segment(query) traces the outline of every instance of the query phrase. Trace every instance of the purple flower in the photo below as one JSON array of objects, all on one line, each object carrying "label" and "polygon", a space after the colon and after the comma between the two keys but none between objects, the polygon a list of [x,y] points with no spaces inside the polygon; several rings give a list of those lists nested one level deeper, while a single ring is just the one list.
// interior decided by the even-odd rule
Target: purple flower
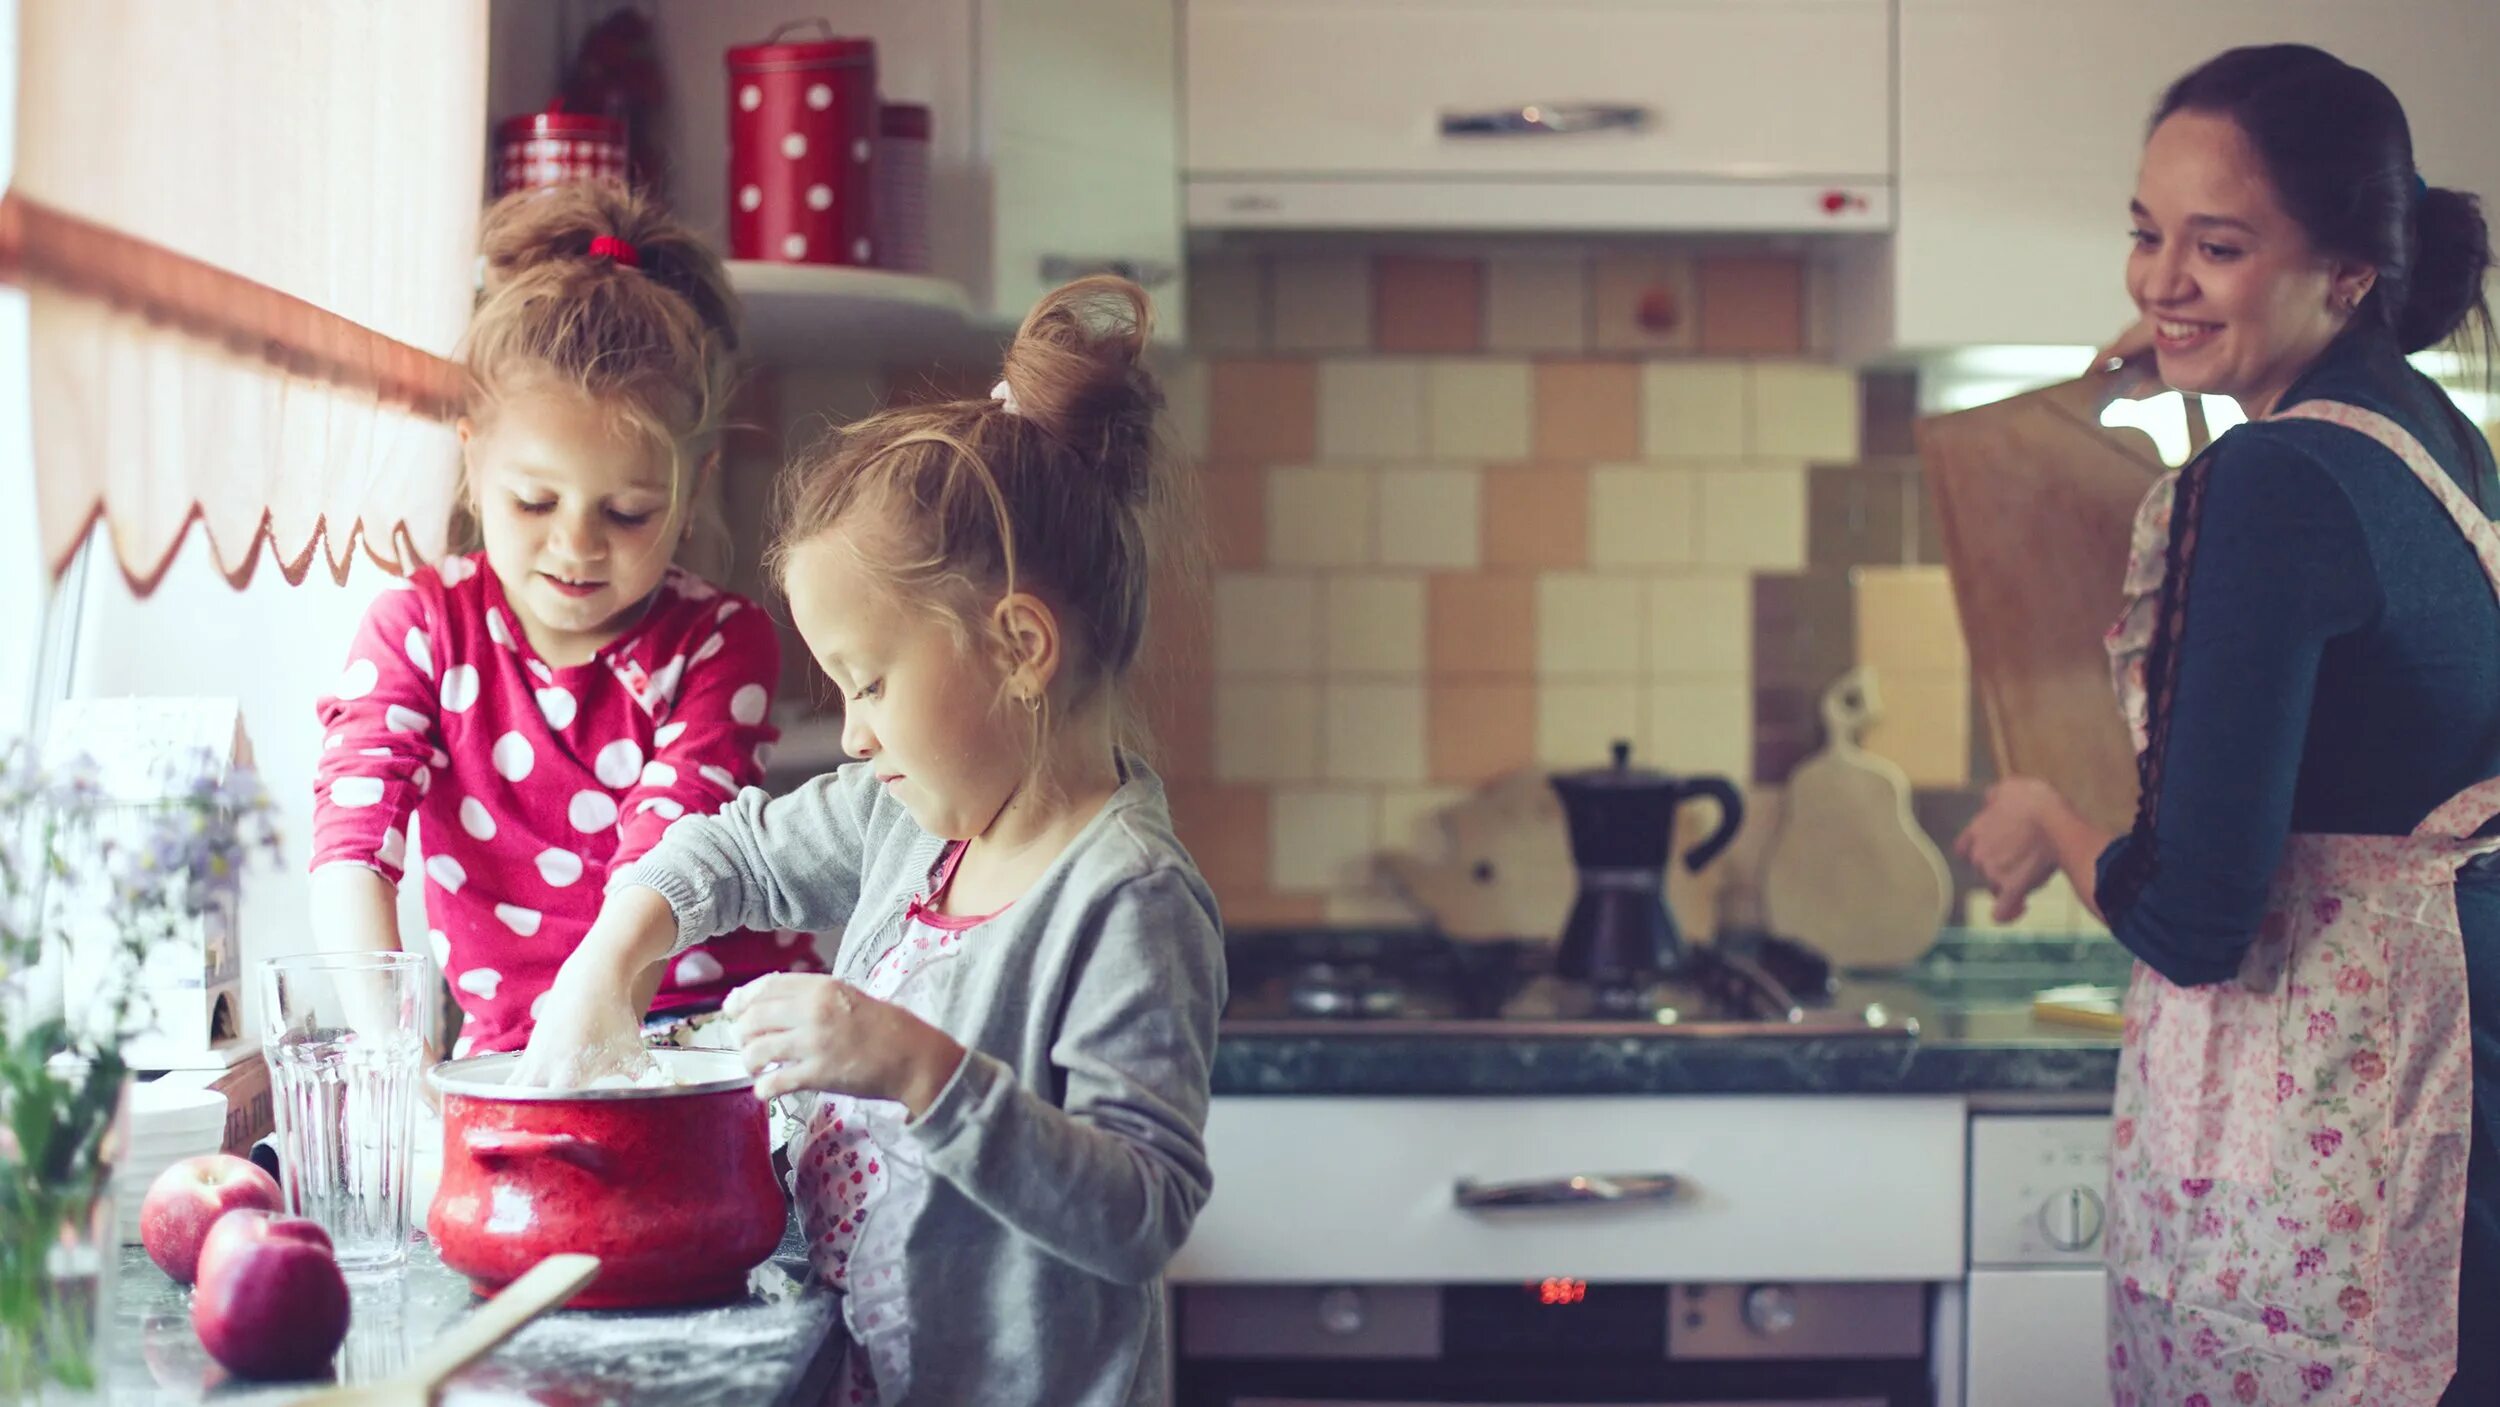
[{"label": "purple flower", "polygon": [[2314,1392],[2324,1389],[2333,1381],[2334,1375],[2333,1371],[2327,1364],[2314,1362],[2303,1367],[2300,1371],[2300,1377],[2305,1387]]},{"label": "purple flower", "polygon": [[2287,1331],[2291,1325],[2287,1313],[2279,1307],[2268,1307],[2261,1316],[2261,1321],[2270,1334],[2279,1334]]}]

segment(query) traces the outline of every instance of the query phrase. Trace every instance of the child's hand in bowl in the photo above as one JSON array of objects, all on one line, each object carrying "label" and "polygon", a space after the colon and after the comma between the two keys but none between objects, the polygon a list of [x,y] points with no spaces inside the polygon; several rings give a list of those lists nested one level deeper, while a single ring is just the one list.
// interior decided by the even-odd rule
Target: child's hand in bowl
[{"label": "child's hand in bowl", "polygon": [[946,1034],[900,1006],[868,996],[845,982],[819,975],[776,972],[732,991],[723,1008],[736,1024],[738,1048],[762,1099],[809,1089],[902,1102],[913,1119],[923,1115],[963,1060],[964,1049]]}]

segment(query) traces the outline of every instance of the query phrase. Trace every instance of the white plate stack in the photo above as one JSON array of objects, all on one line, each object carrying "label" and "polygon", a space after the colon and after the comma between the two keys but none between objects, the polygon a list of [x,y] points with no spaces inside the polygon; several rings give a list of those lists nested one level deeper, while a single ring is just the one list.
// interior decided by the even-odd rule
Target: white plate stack
[{"label": "white plate stack", "polygon": [[227,1112],[226,1097],[217,1091],[185,1086],[170,1078],[134,1085],[131,1095],[130,1145],[114,1174],[117,1219],[123,1244],[139,1244],[141,1203],[154,1180],[167,1168],[188,1158],[220,1151]]}]

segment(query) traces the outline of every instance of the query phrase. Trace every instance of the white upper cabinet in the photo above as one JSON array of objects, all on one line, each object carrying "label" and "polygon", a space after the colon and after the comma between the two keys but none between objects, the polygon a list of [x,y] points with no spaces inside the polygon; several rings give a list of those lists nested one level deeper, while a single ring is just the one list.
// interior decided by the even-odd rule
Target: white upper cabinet
[{"label": "white upper cabinet", "polygon": [[2125,0],[1898,0],[1900,133],[1897,231],[1887,259],[1870,259],[1844,293],[1844,340],[1852,351],[1920,350],[1993,343],[2099,344],[2117,332],[2132,314],[2122,277],[2138,153],[2151,110],[2168,84],[2203,60],[2233,46],[2277,42],[2314,43],[2386,80],[2408,110],[2421,167],[2432,183],[2500,196],[2500,87],[2500,4],[2484,0]]},{"label": "white upper cabinet", "polygon": [[1183,0],[1185,166],[1190,223],[1208,227],[1762,229],[1880,228],[1888,212],[1892,151],[1891,0],[1229,0]]}]

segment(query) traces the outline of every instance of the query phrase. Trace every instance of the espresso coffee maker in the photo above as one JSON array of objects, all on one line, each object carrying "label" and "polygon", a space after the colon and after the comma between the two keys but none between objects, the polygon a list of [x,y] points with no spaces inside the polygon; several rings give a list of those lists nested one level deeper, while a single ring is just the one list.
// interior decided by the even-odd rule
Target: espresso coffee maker
[{"label": "espresso coffee maker", "polygon": [[1631,765],[1629,742],[1614,742],[1611,767],[1551,776],[1565,812],[1579,888],[1563,932],[1555,970],[1560,977],[1590,985],[1600,1010],[1632,1015],[1648,1004],[1652,987],[1685,967],[1685,945],[1666,904],[1665,883],[1678,806],[1698,796],[1716,800],[1722,813],[1716,831],[1681,857],[1688,870],[1698,871],[1727,849],[1744,817],[1741,793],[1724,777],[1677,778]]}]

